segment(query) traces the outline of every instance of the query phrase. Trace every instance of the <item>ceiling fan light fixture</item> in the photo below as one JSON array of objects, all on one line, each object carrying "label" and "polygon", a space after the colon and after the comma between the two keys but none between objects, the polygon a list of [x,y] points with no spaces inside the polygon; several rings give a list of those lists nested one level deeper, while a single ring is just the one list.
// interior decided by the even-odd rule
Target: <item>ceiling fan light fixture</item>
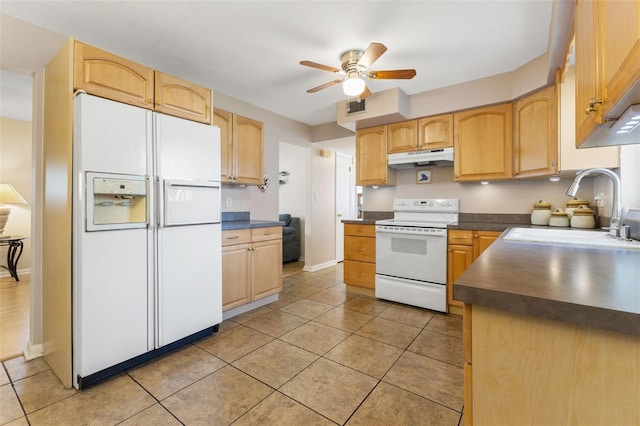
[{"label": "ceiling fan light fixture", "polygon": [[363,93],[367,84],[363,80],[356,76],[354,77],[350,77],[344,80],[342,87],[345,94],[350,97],[355,97]]}]

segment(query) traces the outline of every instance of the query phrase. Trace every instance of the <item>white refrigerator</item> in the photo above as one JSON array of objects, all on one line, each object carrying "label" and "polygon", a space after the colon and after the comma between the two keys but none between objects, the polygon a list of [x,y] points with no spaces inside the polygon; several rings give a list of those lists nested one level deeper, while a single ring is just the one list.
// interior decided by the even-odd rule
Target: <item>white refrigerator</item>
[{"label": "white refrigerator", "polygon": [[73,384],[80,388],[214,331],[222,320],[220,192],[220,134],[217,128],[81,93],[75,97],[73,155],[74,172],[73,187]]}]

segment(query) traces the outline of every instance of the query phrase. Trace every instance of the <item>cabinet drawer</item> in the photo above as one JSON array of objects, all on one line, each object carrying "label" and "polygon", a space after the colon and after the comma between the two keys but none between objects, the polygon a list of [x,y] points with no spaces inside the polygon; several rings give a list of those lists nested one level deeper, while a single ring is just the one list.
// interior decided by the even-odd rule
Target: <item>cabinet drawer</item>
[{"label": "cabinet drawer", "polygon": [[344,235],[356,236],[367,237],[375,237],[375,225],[363,224],[344,224]]},{"label": "cabinet drawer", "polygon": [[351,285],[375,289],[375,263],[370,263],[347,260],[344,261],[344,281],[346,284]]},{"label": "cabinet drawer", "polygon": [[237,229],[233,230],[228,230],[222,231],[222,247],[232,245],[249,243],[251,239],[251,234],[250,229]]},{"label": "cabinet drawer", "polygon": [[448,230],[448,244],[465,245],[473,245],[473,231],[469,230]]},{"label": "cabinet drawer", "polygon": [[375,263],[375,254],[376,242],[375,238],[361,237],[345,236],[344,241],[344,249],[345,259]]},{"label": "cabinet drawer", "polygon": [[282,226],[274,226],[276,227],[254,228],[251,229],[251,238],[252,242],[267,241],[267,240],[282,239]]}]

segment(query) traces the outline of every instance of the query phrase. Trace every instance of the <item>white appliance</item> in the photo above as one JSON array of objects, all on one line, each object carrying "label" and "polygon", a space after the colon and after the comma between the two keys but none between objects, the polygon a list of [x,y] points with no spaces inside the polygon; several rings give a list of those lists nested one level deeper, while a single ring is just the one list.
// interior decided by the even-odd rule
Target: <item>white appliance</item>
[{"label": "white appliance", "polygon": [[434,149],[388,154],[388,166],[397,169],[403,169],[414,168],[420,166],[452,166],[454,158],[453,148],[450,147],[446,148]]},{"label": "white appliance", "polygon": [[80,93],[75,98],[74,110],[73,173],[73,384],[80,388],[192,340],[213,332],[222,320],[220,192],[220,135],[219,128],[152,112],[148,110]]},{"label": "white appliance", "polygon": [[376,272],[375,295],[379,298],[444,312],[447,312],[446,288],[447,266],[447,225],[458,223],[459,199],[395,199],[393,204],[394,208],[394,219],[376,221]]}]

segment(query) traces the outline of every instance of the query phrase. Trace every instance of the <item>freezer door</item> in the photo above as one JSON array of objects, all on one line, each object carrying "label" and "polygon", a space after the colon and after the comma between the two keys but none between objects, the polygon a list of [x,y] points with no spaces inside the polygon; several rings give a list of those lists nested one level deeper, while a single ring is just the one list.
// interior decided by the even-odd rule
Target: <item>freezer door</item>
[{"label": "freezer door", "polygon": [[206,224],[211,224],[220,223],[220,182],[169,179],[171,180],[164,180],[162,198],[163,202],[163,206],[160,224],[161,227],[183,225]]}]

